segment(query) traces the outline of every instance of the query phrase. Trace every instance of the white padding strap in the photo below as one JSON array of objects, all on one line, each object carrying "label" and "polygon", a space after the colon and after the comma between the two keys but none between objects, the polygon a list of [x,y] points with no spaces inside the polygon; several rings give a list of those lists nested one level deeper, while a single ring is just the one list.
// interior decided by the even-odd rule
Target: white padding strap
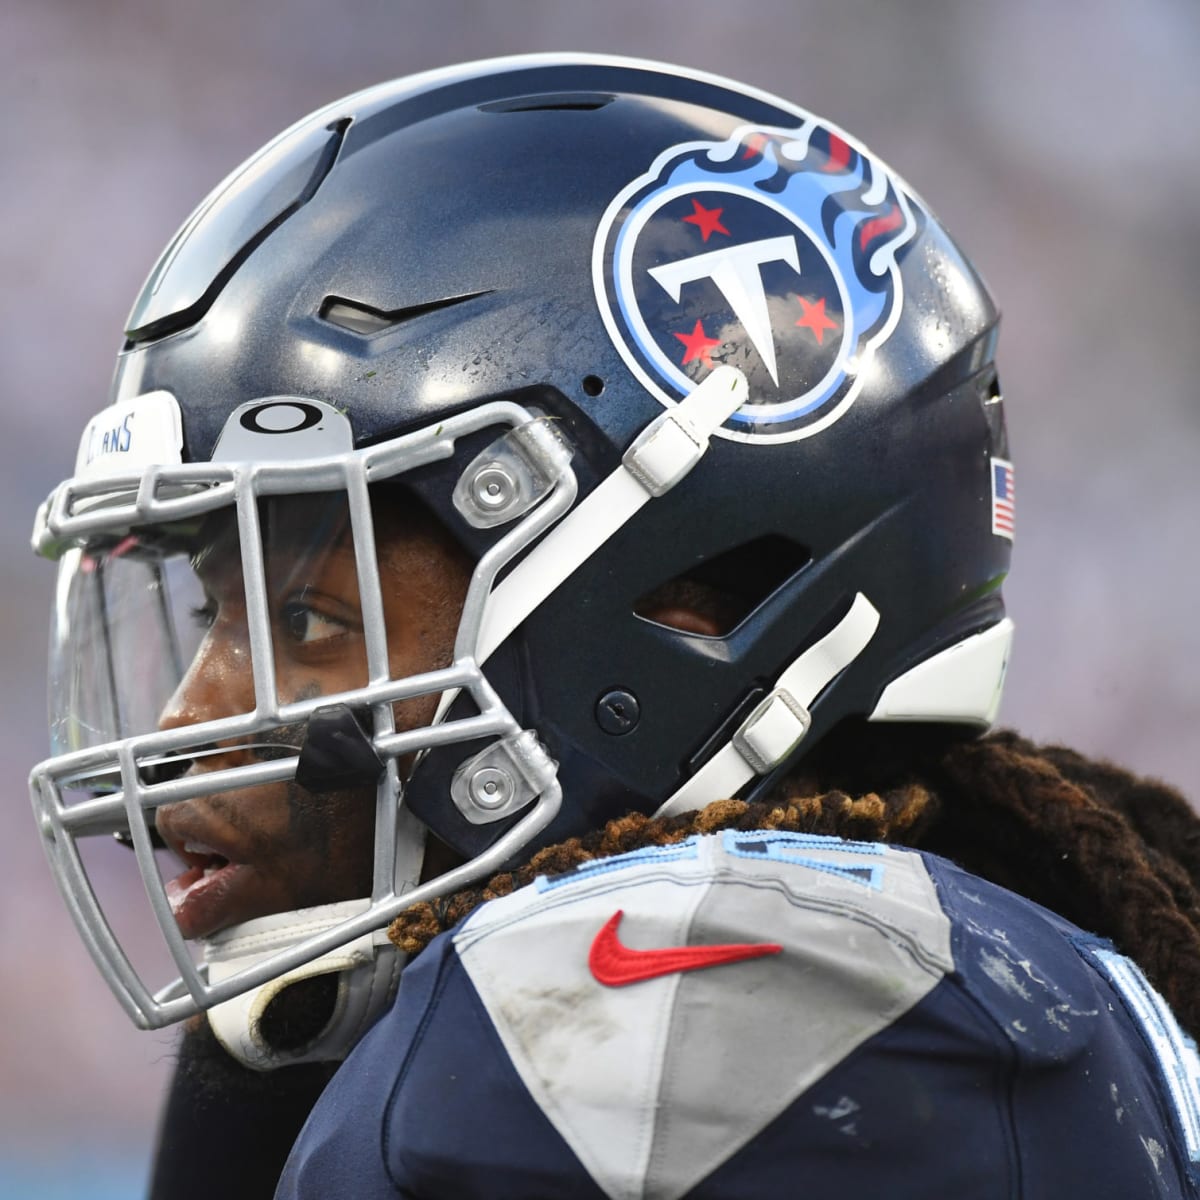
[{"label": "white padding strap", "polygon": [[653,814],[658,818],[696,810],[715,800],[734,797],[754,777],[765,774],[784,759],[806,734],[810,724],[808,708],[824,688],[864,650],[874,635],[880,620],[879,611],[859,592],[847,614],[832,630],[802,654],[782,673],[771,693],[751,713],[728,742]]},{"label": "white padding strap", "polygon": [[482,621],[475,656],[481,665],[524,619],[627,522],[650,498],[662,495],[687,475],[708,448],[710,436],[745,402],[749,389],[744,375],[734,367],[718,366],[697,388],[674,407],[662,413],[644,429],[623,457],[622,464],[567,515],[490,594]]}]

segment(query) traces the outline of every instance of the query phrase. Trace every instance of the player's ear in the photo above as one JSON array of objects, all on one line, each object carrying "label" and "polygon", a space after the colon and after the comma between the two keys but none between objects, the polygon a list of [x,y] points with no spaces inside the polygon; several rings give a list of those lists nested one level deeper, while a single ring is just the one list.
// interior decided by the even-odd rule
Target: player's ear
[{"label": "player's ear", "polygon": [[634,612],[644,619],[681,632],[711,637],[720,637],[730,632],[739,619],[739,608],[736,600],[725,588],[685,575],[676,577],[654,588],[634,604]]},{"label": "player's ear", "polygon": [[720,636],[723,631],[722,626],[715,617],[697,609],[680,604],[661,604],[638,607],[639,615],[658,624],[689,633],[713,637]]}]

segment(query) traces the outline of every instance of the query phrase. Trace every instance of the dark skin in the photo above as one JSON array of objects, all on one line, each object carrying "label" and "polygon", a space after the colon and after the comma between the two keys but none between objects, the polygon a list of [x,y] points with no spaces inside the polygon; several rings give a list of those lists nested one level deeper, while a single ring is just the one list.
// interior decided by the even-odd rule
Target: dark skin
[{"label": "dark skin", "polygon": [[[201,937],[253,917],[370,893],[375,799],[369,790],[312,795],[292,781],[268,787],[225,793],[158,809],[156,827],[187,864],[209,860],[183,848],[190,842],[218,849],[235,865],[214,873],[211,895],[176,908],[184,936]],[[220,1144],[241,1197],[268,1195],[304,1118],[333,1070],[332,1064],[305,1065],[262,1074],[244,1069],[226,1054],[202,1019],[188,1024],[159,1136],[150,1194],[156,1200],[208,1196],[212,1183],[194,1164],[214,1144]],[[321,558],[280,552],[267,561],[278,693],[285,703],[362,685],[366,675],[353,556],[344,531]],[[393,677],[448,665],[472,563],[433,518],[395,506],[377,517],[377,545]],[[174,728],[251,709],[252,689],[241,573],[235,546],[217,540],[196,566],[206,590],[205,637],[185,677],[161,716],[163,728]],[[303,728],[287,727],[257,738],[258,748],[233,741],[191,765],[192,775],[267,758],[273,745],[289,755],[303,739]],[[639,615],[690,633],[713,636],[723,632],[716,620],[672,599],[639,608]],[[462,860],[433,836],[427,839],[422,879],[435,878]],[[294,1013],[324,1021],[328,1001],[300,987],[282,994]],[[414,727],[432,719],[437,697],[424,697],[397,706],[397,728]],[[301,505],[294,518],[309,526]]]},{"label": "dark skin", "polygon": [[[160,808],[156,827],[188,868],[168,886],[183,935],[195,939],[265,914],[368,895],[371,887],[375,801],[373,788],[314,795],[291,781],[222,793]],[[312,1064],[263,1073],[247,1070],[227,1055],[201,1017],[187,1024],[160,1131],[149,1194],[156,1200],[211,1196],[212,1179],[195,1165],[220,1144],[231,1196],[270,1196],[294,1137],[333,1069],[332,1064]],[[342,508],[299,498],[286,500],[283,513],[269,513],[267,586],[278,695],[284,703],[336,693],[367,682],[356,568]],[[402,676],[444,666],[452,660],[453,642],[472,564],[444,530],[422,510],[389,502],[376,516],[376,544],[388,634],[390,674]],[[206,547],[192,562],[205,590],[205,603],[197,615],[205,634],[185,677],[161,715],[162,728],[175,728],[251,710],[254,702],[240,561],[229,521],[223,527],[207,530]],[[305,733],[301,726],[219,744],[216,753],[197,757],[187,772],[192,776],[294,753]],[[282,993],[289,1015],[318,1028],[328,1015],[329,999],[301,986]],[[396,706],[397,729],[429,722],[438,698],[429,695]],[[216,861],[201,845],[230,861],[197,884],[203,866]],[[434,872],[448,869],[433,851]]]},{"label": "dark skin", "polygon": [[[370,894],[376,797],[370,788],[313,795],[293,781],[219,793],[158,809],[156,829],[187,868],[167,888],[183,936],[201,938],[256,917]],[[263,511],[267,529],[266,577],[278,697],[284,703],[332,695],[365,685],[367,672],[356,565],[344,502],[320,495],[289,498]],[[376,514],[376,547],[383,593],[391,676],[399,678],[448,665],[472,566],[467,556],[435,519],[418,506],[389,503]],[[205,603],[196,615],[206,631],[187,673],[161,715],[160,728],[173,729],[253,710],[253,684],[241,563],[232,521],[226,518],[210,530],[192,565],[204,588]],[[299,724],[218,745],[215,752],[197,757],[187,772],[193,776],[296,753],[305,732]],[[711,635],[719,631],[712,619],[676,602],[652,605],[640,615],[691,633]],[[397,729],[416,728],[432,720],[438,698],[432,694],[396,705]],[[422,877],[433,878],[461,861],[436,839],[430,839]]]},{"label": "dark skin", "polygon": [[[188,867],[168,888],[181,930],[187,938],[200,938],[254,917],[368,895],[371,887],[375,799],[373,788],[313,795],[291,781],[212,795],[160,808],[155,819],[159,833]],[[268,535],[267,582],[278,696],[283,703],[330,695],[365,685],[367,670],[355,559],[347,526],[326,498],[290,498]],[[445,532],[421,510],[392,510],[377,517],[376,538],[392,677],[404,677],[449,664],[471,563]],[[193,562],[207,598],[198,616],[207,630],[187,673],[161,715],[160,728],[171,729],[253,710],[253,685],[240,562],[230,528],[214,536]],[[292,753],[303,739],[303,728],[292,726],[252,739],[234,739],[192,762],[189,777]],[[431,721],[438,697],[425,695],[396,706],[397,729],[411,728]],[[333,537],[317,541],[322,524],[333,524]]]}]

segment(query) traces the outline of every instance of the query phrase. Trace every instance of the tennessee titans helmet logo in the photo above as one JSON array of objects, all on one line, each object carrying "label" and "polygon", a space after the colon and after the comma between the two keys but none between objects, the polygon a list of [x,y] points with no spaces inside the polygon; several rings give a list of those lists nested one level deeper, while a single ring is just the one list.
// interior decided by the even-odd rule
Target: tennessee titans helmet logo
[{"label": "tennessee titans helmet logo", "polygon": [[860,391],[874,351],[893,331],[904,303],[898,261],[914,240],[923,216],[915,199],[887,168],[812,118],[796,129],[742,128],[725,142],[692,143],[671,148],[615,198],[601,222],[594,247],[593,272],[598,303],[611,337],[635,376],[666,406],[674,404],[721,362],[739,366],[750,380],[750,399],[719,433],[732,439],[754,442],[788,441],[812,436],[844,415]]}]

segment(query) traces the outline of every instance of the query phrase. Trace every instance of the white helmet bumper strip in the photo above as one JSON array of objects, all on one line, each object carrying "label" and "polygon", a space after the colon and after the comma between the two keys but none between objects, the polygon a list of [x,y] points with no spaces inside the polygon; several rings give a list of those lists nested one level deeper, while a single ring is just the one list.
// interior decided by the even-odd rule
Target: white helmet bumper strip
[{"label": "white helmet bumper strip", "polygon": [[884,690],[868,720],[879,722],[898,721],[941,721],[991,727],[998,711],[1014,630],[1012,619],[1005,618],[995,625],[932,656],[893,680]]},{"label": "white helmet bumper strip", "polygon": [[113,405],[89,421],[81,438],[75,466],[75,476],[79,479],[101,479],[151,467],[182,463],[182,419],[178,402],[168,391],[154,391]]},{"label": "white helmet bumper strip", "polygon": [[804,652],[781,674],[772,693],[760,703],[726,744],[654,813],[659,818],[696,810],[715,800],[735,797],[743,786],[781,762],[807,733],[811,721],[807,711],[822,690],[861,654],[874,636],[881,615],[861,592],[857,594],[846,616],[827,634]]}]

